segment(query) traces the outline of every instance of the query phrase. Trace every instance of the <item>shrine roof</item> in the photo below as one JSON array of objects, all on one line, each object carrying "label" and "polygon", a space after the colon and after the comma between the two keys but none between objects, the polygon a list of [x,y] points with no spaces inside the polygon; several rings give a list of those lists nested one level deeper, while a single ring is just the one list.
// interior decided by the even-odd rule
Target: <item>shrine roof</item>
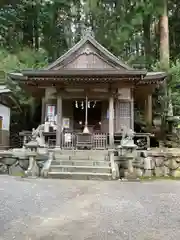
[{"label": "shrine roof", "polygon": [[145,76],[147,72],[146,71],[134,70],[128,70],[110,69],[68,69],[62,69],[60,70],[39,70],[33,71],[35,70],[30,71],[28,70],[22,71],[23,76],[31,77],[35,77],[56,76],[63,77],[67,76],[71,77],[96,76],[100,77],[107,76],[124,76],[122,75],[129,76],[138,76],[140,75]]},{"label": "shrine roof", "polygon": [[89,70],[81,69],[83,70],[77,69],[72,69],[70,70],[63,69],[59,70],[25,70],[20,73],[10,73],[10,75],[11,79],[16,81],[23,82],[27,81],[30,79],[32,80],[43,79],[47,81],[51,78],[51,79],[55,78],[56,80],[59,79],[59,80],[66,81],[66,79],[71,79],[72,81],[81,78],[82,80],[86,78],[99,78],[99,80],[103,79],[104,78],[111,78],[113,79],[120,80],[124,77],[131,79],[139,79],[139,84],[150,84],[158,82],[162,82],[167,76],[168,75],[164,72],[148,72],[144,70],[121,70],[115,69],[105,70],[101,70],[87,69]]},{"label": "shrine roof", "polygon": [[157,79],[158,78],[167,77],[167,73],[163,72],[147,72],[147,74],[145,78],[148,79],[150,79],[154,77]]},{"label": "shrine roof", "polygon": [[146,76],[144,78],[140,80],[139,84],[151,84],[161,82],[163,82],[166,77],[167,77],[167,73],[163,72],[147,72]]},{"label": "shrine roof", "polygon": [[17,99],[14,95],[12,91],[8,88],[7,87],[6,85],[0,85],[0,97],[4,97],[2,98],[0,98],[0,103],[1,103],[11,108],[15,108],[21,111],[20,105]]},{"label": "shrine roof", "polygon": [[[63,65],[66,60],[70,58],[71,59],[74,54],[78,52],[78,50],[82,49],[84,47],[82,46],[87,46],[88,44],[99,52],[103,57],[104,58],[115,67],[120,68],[127,70],[132,70],[134,69],[113,54],[97,41],[96,40],[93,35],[91,31],[87,30],[81,40],[77,43],[64,54],[48,66],[44,68],[47,70],[51,70],[56,68],[59,66]],[[89,49],[88,47],[88,51],[85,52],[88,54]]]},{"label": "shrine roof", "polygon": [[95,39],[90,31],[87,31],[79,42],[76,44],[64,54],[55,61],[43,69],[38,70],[32,69],[25,70],[20,73],[11,73],[10,78],[16,81],[23,82],[30,80],[44,80],[48,81],[48,79],[59,81],[64,81],[69,80],[73,81],[87,79],[89,80],[94,78],[98,79],[98,81],[104,78],[106,81],[117,80],[122,80],[123,78],[131,80],[136,79],[141,84],[149,84],[158,82],[162,82],[166,78],[167,74],[163,72],[148,72],[145,70],[141,70],[133,68],[114,55],[110,52],[98,42]]}]

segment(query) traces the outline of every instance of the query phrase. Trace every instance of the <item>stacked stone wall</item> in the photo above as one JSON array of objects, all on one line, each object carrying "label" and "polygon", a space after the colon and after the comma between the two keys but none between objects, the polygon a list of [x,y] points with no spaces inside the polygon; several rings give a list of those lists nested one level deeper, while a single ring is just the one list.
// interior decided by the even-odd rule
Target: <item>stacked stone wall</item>
[{"label": "stacked stone wall", "polygon": [[[168,176],[180,178],[180,149],[176,148],[171,149],[167,148],[165,149],[161,149],[157,148],[159,149],[155,149],[147,151],[137,152],[137,153],[132,162],[134,171],[134,176],[139,177],[168,177]],[[128,159],[124,158],[120,159],[116,158],[116,163],[118,163],[119,167],[119,171],[120,177],[123,176],[123,171],[124,173],[127,169],[126,167]]]}]

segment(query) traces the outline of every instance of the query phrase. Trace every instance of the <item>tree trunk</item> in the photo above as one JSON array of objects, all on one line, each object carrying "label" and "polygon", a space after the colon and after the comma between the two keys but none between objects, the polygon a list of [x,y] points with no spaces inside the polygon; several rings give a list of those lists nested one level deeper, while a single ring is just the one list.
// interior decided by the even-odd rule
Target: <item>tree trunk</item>
[{"label": "tree trunk", "polygon": [[[168,14],[167,4],[168,6],[168,0],[162,0],[162,9],[163,11],[161,16],[160,17],[159,21],[160,37],[160,61],[160,65],[162,70],[168,72],[169,68],[169,61],[170,57],[169,48],[169,33]],[[168,89],[168,85],[167,78],[164,83],[164,94],[162,105],[162,125],[161,129],[162,139],[164,142],[166,138],[166,118],[169,114],[170,110],[172,115],[172,109],[171,92],[171,88]]]},{"label": "tree trunk", "polygon": [[36,5],[34,8],[34,18],[33,22],[34,28],[34,46],[37,51],[39,48],[39,33],[38,18],[38,7],[40,6]]},{"label": "tree trunk", "polygon": [[163,10],[163,12],[161,16],[160,17],[159,25],[160,27],[160,59],[161,69],[167,71],[169,68],[169,30],[168,21],[167,0],[162,0],[163,2],[163,6],[162,4]]},{"label": "tree trunk", "polygon": [[151,64],[152,49],[151,46],[151,28],[150,30],[151,24],[151,15],[148,15],[144,17],[143,21],[143,25],[144,39],[144,48],[146,63],[147,68],[149,68]]},{"label": "tree trunk", "polygon": [[29,47],[33,48],[33,28],[32,11],[32,6],[27,6],[25,9],[25,18],[23,24],[23,45]]}]

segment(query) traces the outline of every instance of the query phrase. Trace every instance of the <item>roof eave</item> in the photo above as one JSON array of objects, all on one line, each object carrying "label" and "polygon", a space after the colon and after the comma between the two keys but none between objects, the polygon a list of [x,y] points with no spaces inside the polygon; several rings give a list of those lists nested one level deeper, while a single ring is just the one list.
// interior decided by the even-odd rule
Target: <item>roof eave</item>
[{"label": "roof eave", "polygon": [[27,80],[27,77],[22,74],[21,75],[19,74],[13,73],[9,73],[8,75],[11,79],[16,81]]},{"label": "roof eave", "polygon": [[[22,73],[25,78],[26,79],[30,77],[81,77],[85,76],[85,77],[89,76],[91,77],[95,76],[99,77],[108,76],[108,77],[112,76],[127,76],[131,77],[136,76],[140,76],[144,77],[147,73],[146,71],[133,70],[129,71],[128,70],[124,71],[112,70],[99,70],[101,71],[95,70],[65,70],[61,71],[47,70],[32,71],[28,70],[24,70]],[[24,78],[21,79],[24,80]]]},{"label": "roof eave", "polygon": [[163,72],[155,72],[153,73],[147,73],[147,74],[144,79],[147,80],[155,80],[156,79],[163,80],[169,75],[167,73]]},{"label": "roof eave", "polygon": [[9,98],[12,103],[11,107],[9,106],[11,108],[15,108],[19,110],[19,111],[23,111],[22,110],[20,106],[20,104],[16,98],[11,90],[9,92],[3,93],[0,94],[1,95],[5,96],[8,100]]}]

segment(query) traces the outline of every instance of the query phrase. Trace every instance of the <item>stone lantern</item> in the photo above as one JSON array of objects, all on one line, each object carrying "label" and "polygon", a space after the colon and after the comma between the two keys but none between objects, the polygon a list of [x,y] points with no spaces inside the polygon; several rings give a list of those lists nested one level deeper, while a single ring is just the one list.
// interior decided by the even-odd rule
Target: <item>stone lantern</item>
[{"label": "stone lantern", "polygon": [[30,150],[32,152],[37,152],[37,149],[39,146],[38,142],[35,140],[31,140],[31,141],[26,144],[25,143],[25,148]]},{"label": "stone lantern", "polygon": [[10,173],[10,171],[9,170],[11,166],[15,164],[18,160],[18,158],[14,156],[13,156],[11,152],[5,151],[7,152],[1,152],[0,157],[0,163],[4,164],[5,165],[6,165],[8,173],[9,175]]},{"label": "stone lantern", "polygon": [[134,161],[136,157],[136,153],[137,145],[132,142],[128,142],[126,143],[122,145],[121,145],[123,152],[122,158],[124,159],[126,167],[124,173],[125,177],[128,177],[134,173],[133,162]]},{"label": "stone lantern", "polygon": [[121,166],[120,170],[124,169],[123,170],[123,174],[125,178],[132,177],[134,174],[133,162],[136,158],[137,154],[136,148],[137,150],[137,146],[135,143],[134,145],[133,134],[132,130],[128,131],[130,132],[125,132],[123,136],[121,141],[121,145],[119,146],[118,147],[119,165]]},{"label": "stone lantern", "polygon": [[27,155],[29,159],[29,166],[26,172],[27,177],[28,176],[35,177],[39,176],[39,170],[38,166],[36,162],[37,152],[37,150],[39,146],[38,142],[35,140],[33,139],[25,145],[25,148],[31,151],[27,151]]}]

